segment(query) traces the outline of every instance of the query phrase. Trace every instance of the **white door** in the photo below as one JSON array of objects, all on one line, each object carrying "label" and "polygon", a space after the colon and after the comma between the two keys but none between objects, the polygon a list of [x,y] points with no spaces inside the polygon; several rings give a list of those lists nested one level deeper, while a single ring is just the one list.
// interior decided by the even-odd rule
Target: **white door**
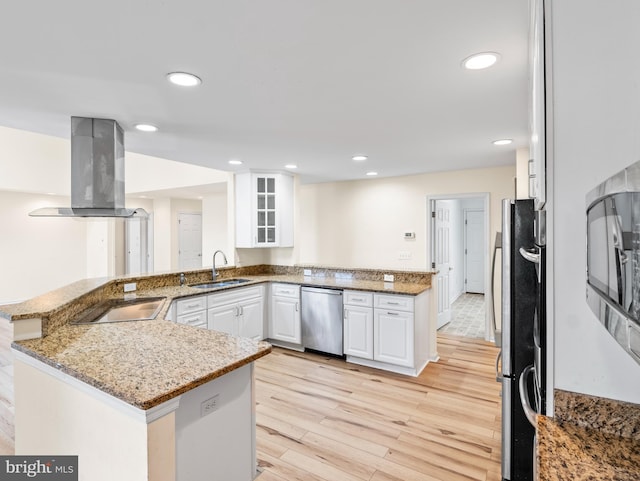
[{"label": "white door", "polygon": [[373,309],[369,307],[349,306],[344,306],[344,354],[367,359],[373,359]]},{"label": "white door", "polygon": [[449,291],[450,257],[450,209],[446,204],[440,201],[435,201],[435,209],[432,213],[434,238],[432,239],[433,245],[432,251],[434,267],[438,272],[435,277],[436,290],[437,296],[437,329],[451,321],[450,295]]},{"label": "white door", "polygon": [[208,329],[224,332],[233,336],[238,336],[238,326],[239,318],[238,320],[239,308],[237,304],[233,303],[233,304],[218,306],[208,309],[207,317],[208,321]]},{"label": "white door", "polygon": [[414,367],[414,358],[413,313],[380,309],[375,309],[374,314],[374,360],[402,366]]},{"label": "white door", "polygon": [[264,339],[264,302],[262,297],[261,297],[241,302],[239,305],[241,318],[239,334],[240,337],[247,337],[259,341]]},{"label": "white door", "polygon": [[178,213],[179,230],[178,237],[179,255],[178,264],[180,270],[197,269],[202,267],[202,217],[200,213]]},{"label": "white door", "polygon": [[146,218],[132,217],[125,220],[126,251],[125,262],[125,274],[140,274],[150,272],[148,261],[148,223]]},{"label": "white door", "polygon": [[465,292],[484,294],[485,290],[484,281],[484,258],[485,248],[484,243],[485,239],[484,232],[484,212],[476,210],[465,211],[465,277],[466,283],[465,288]]},{"label": "white door", "polygon": [[276,296],[272,297],[272,315],[271,317],[269,337],[273,339],[297,344],[301,344],[301,323],[299,307],[299,302],[295,299]]}]

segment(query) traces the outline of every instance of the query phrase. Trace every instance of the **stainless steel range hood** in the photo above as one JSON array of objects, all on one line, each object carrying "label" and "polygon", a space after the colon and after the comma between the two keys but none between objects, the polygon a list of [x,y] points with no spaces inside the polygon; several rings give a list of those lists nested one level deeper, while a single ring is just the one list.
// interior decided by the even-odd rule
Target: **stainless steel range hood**
[{"label": "stainless steel range hood", "polygon": [[125,209],[124,160],[124,132],[115,120],[78,117],[71,117],[71,207],[59,207],[41,208],[29,213],[30,216],[60,217],[147,217],[148,215],[144,209]]}]

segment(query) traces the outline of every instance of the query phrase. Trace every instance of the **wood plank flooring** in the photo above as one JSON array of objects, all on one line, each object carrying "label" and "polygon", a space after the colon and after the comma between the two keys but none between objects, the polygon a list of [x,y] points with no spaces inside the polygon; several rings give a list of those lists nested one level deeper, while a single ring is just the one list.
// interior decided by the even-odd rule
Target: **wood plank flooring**
[{"label": "wood plank flooring", "polygon": [[442,360],[429,365],[417,379],[350,364],[335,358],[278,349],[256,362],[257,440],[259,466],[263,471],[257,481],[425,481],[500,480],[500,385],[495,381],[494,364],[497,349],[484,341],[439,334],[438,349]]},{"label": "wood plank flooring", "polygon": [[[439,334],[438,339],[439,362],[429,364],[419,377],[412,378],[346,363],[335,358],[274,348],[274,352],[256,362],[257,443],[259,465],[262,472],[256,481],[419,481],[500,480],[500,385],[495,382],[494,363],[497,349],[485,341]],[[13,454],[13,386],[11,358],[7,343],[0,343],[0,454]],[[1,341],[6,333],[0,332]]]}]

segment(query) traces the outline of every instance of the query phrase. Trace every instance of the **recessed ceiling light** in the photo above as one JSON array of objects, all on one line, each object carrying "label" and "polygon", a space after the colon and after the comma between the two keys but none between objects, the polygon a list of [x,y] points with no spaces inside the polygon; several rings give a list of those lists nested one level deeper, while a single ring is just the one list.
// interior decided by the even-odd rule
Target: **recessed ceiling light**
[{"label": "recessed ceiling light", "polygon": [[138,130],[145,132],[155,132],[159,129],[155,126],[150,124],[136,124],[135,127]]},{"label": "recessed ceiling light", "polygon": [[512,143],[512,139],[499,139],[501,140],[496,140],[492,142],[495,145],[500,146],[504,145],[508,145]]},{"label": "recessed ceiling light", "polygon": [[293,164],[288,164],[284,166],[286,167],[284,168],[291,169],[297,169],[297,165]]},{"label": "recessed ceiling light", "polygon": [[356,155],[352,157],[352,160],[357,161],[363,161],[367,160],[368,157],[364,155]]},{"label": "recessed ceiling light", "polygon": [[482,52],[470,56],[463,60],[462,64],[464,68],[472,70],[484,69],[490,67],[496,63],[500,58],[500,54],[493,52]]},{"label": "recessed ceiling light", "polygon": [[227,162],[231,165],[241,165],[244,163],[240,160],[234,159],[230,160]]},{"label": "recessed ceiling light", "polygon": [[187,87],[191,87],[199,85],[202,83],[202,80],[198,77],[192,74],[184,72],[173,72],[168,74],[167,75],[167,79],[172,83],[176,85]]},{"label": "recessed ceiling light", "polygon": [[378,174],[378,172],[372,171],[366,173],[367,176],[377,176]]}]

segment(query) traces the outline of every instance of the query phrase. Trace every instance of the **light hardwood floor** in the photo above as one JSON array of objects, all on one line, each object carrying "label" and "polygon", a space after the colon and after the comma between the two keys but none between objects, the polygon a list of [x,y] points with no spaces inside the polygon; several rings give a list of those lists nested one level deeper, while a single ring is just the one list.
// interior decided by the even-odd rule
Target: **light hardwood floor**
[{"label": "light hardwood floor", "polygon": [[[497,349],[485,341],[440,334],[438,340],[439,362],[429,364],[419,377],[412,378],[346,363],[335,358],[274,348],[272,353],[256,362],[257,444],[259,466],[262,471],[256,481],[415,481],[500,480],[500,385],[495,382],[494,363]],[[0,454],[13,454],[13,426],[12,373],[8,343],[0,343],[0,428]]]},{"label": "light hardwood floor", "polygon": [[417,481],[500,480],[500,385],[495,381],[494,364],[497,349],[485,341],[439,334],[438,350],[441,357],[439,362],[430,364],[417,379],[350,364],[334,358],[279,349],[256,362],[257,441],[259,465],[263,471],[257,481]]}]

